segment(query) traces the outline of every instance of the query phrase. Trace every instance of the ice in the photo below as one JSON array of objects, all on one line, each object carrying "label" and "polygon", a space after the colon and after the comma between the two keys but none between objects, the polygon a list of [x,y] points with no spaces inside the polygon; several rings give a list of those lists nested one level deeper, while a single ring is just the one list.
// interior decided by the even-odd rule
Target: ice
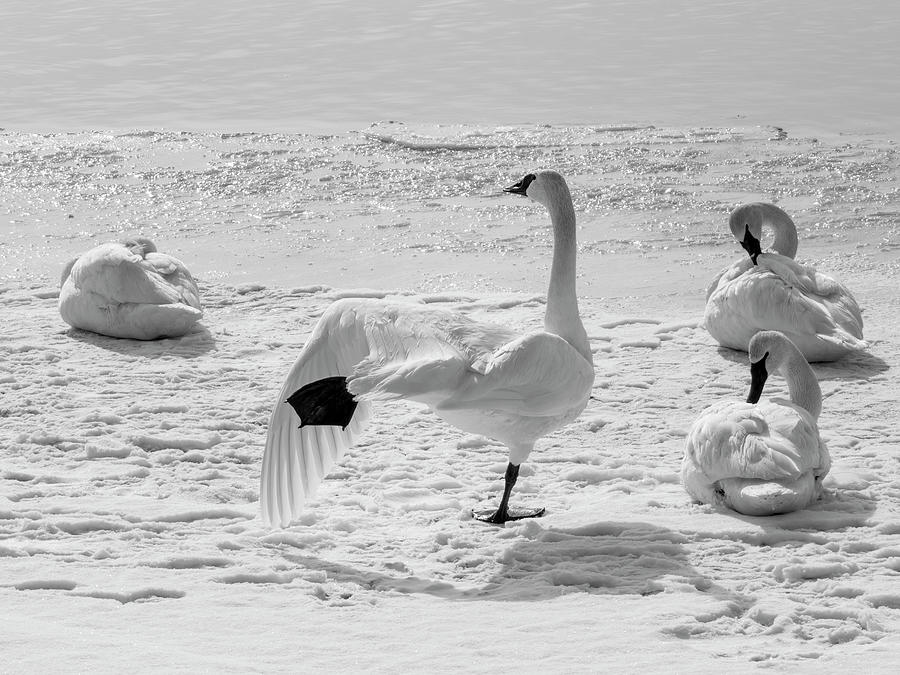
[{"label": "ice", "polygon": [[[8,669],[40,672],[66,654],[71,671],[171,670],[373,671],[500,670],[522,660],[545,672],[658,671],[662,663],[697,672],[744,672],[762,667],[805,672],[896,664],[900,603],[896,585],[900,555],[896,368],[900,365],[896,289],[900,280],[896,146],[878,134],[813,138],[787,126],[780,141],[769,127],[699,128],[606,123],[593,125],[381,125],[368,131],[401,141],[383,143],[356,132],[331,134],[150,130],[27,134],[0,130],[0,285],[0,603],[14,620],[3,625]],[[497,505],[507,462],[501,445],[448,427],[416,405],[377,405],[371,428],[331,474],[298,520],[285,530],[268,530],[259,519],[259,470],[268,419],[282,381],[326,306],[337,297],[389,297],[450,308],[526,332],[542,325],[551,244],[544,212],[499,190],[544,165],[568,175],[579,221],[579,306],[595,352],[596,387],[582,418],[540,442],[521,472],[512,503],[547,506],[544,518],[495,528],[473,520],[471,508]],[[744,517],[691,503],[678,481],[685,432],[702,408],[721,398],[747,396],[747,357],[718,349],[699,323],[712,275],[744,253],[724,232],[726,215],[736,201],[773,198],[797,218],[805,259],[840,276],[864,307],[869,355],[815,368],[826,394],[820,425],[835,461],[821,500],[802,512],[767,519]],[[95,243],[147,231],[196,271],[206,307],[201,329],[181,339],[146,343],[110,339],[70,330],[58,318],[55,292],[62,263]]]}]

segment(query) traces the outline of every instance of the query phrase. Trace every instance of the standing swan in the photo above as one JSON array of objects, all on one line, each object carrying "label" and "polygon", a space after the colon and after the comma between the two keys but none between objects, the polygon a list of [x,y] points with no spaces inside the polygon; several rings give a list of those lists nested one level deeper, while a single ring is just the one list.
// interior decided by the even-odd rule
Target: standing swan
[{"label": "standing swan", "polygon": [[149,340],[161,337],[176,337],[186,334],[202,316],[198,289],[188,270],[179,259],[158,252],[152,241],[142,236],[119,243],[109,243],[98,246],[69,262],[62,275],[59,308],[62,319],[73,327],[113,337]]},{"label": "standing swan", "polygon": [[[832,278],[794,261],[798,242],[796,229],[791,217],[776,205],[765,203],[743,204],[732,212],[729,222],[730,230],[749,255],[719,273],[708,288],[704,322],[709,333],[722,346],[745,351],[752,336],[760,330],[777,330],[785,333],[808,361],[833,361],[848,353],[865,349],[862,332],[863,322],[858,304],[848,289]],[[760,245],[761,230],[765,224],[775,231],[771,251],[762,252]]]},{"label": "standing swan", "polygon": [[[763,331],[754,336],[749,343],[752,383],[747,402],[723,401],[714,404],[701,413],[687,437],[682,467],[682,481],[687,493],[700,502],[723,505],[741,513],[754,516],[772,515],[802,509],[819,497],[821,481],[830,469],[830,455],[818,432],[817,420],[821,410],[821,392],[816,376],[797,348],[784,334],[774,331]],[[787,381],[791,401],[771,399],[758,403],[770,371],[778,371]]]},{"label": "standing swan", "polygon": [[282,387],[270,418],[262,467],[260,501],[264,521],[285,526],[301,512],[305,500],[313,495],[323,478],[364,429],[373,400],[406,399],[428,404],[436,415],[467,432],[488,436],[505,444],[510,450],[503,495],[497,510],[476,514],[477,518],[493,523],[541,515],[543,510],[512,510],[507,505],[522,462],[528,458],[537,439],[574,420],[587,405],[594,379],[592,354],[579,314],[576,292],[576,242],[575,213],[566,180],[553,170],[529,174],[505,192],[528,196],[548,208],[554,231],[554,245],[544,331],[519,335],[505,327],[477,322],[460,313],[435,308],[373,300],[346,299],[333,303],[323,314]]}]

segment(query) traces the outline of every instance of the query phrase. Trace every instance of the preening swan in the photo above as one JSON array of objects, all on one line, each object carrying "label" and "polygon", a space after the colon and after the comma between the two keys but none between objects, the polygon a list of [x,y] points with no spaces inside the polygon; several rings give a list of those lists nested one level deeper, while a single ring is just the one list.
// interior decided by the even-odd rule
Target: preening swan
[{"label": "preening swan", "polygon": [[[816,376],[797,348],[784,334],[774,331],[763,331],[753,336],[748,347],[752,382],[747,402],[723,401],[714,404],[701,413],[687,437],[682,467],[682,482],[687,492],[699,502],[722,505],[744,514],[756,516],[770,515],[802,509],[819,497],[822,479],[830,470],[830,455],[819,435],[817,422],[821,409],[821,392]],[[776,398],[759,402],[768,373],[777,371],[786,378],[791,401]]]},{"label": "preening swan", "polygon": [[286,379],[271,414],[261,472],[261,508],[264,521],[285,526],[300,513],[306,499],[312,496],[328,471],[365,428],[373,400],[404,399],[425,403],[441,418],[467,432],[484,435],[503,443],[510,449],[504,491],[497,510],[475,516],[492,523],[539,515],[543,509],[529,511],[510,509],[508,502],[522,462],[528,458],[537,439],[574,420],[586,406],[594,380],[592,354],[579,314],[576,292],[575,212],[566,182],[557,172],[543,171],[528,175],[505,192],[528,196],[548,208],[554,231],[554,245],[544,331],[519,335],[504,327],[477,322],[460,313],[420,305],[353,299],[336,301],[325,311]]},{"label": "preening swan", "polygon": [[[749,255],[719,273],[708,288],[704,321],[707,331],[724,347],[746,351],[751,338],[760,330],[777,330],[785,333],[809,361],[833,361],[848,353],[867,348],[862,335],[863,323],[858,304],[848,289],[832,278],[794,261],[798,242],[795,225],[789,215],[777,206],[766,203],[749,203],[734,209],[729,220],[730,230]],[[761,252],[760,238],[764,224],[774,230],[774,241],[769,251]]]},{"label": "preening swan", "polygon": [[152,241],[141,236],[120,242],[100,245],[69,262],[62,273],[59,310],[64,321],[73,327],[113,337],[148,340],[163,337],[176,337],[186,334],[202,316],[198,289],[188,270],[179,259],[158,252]]}]

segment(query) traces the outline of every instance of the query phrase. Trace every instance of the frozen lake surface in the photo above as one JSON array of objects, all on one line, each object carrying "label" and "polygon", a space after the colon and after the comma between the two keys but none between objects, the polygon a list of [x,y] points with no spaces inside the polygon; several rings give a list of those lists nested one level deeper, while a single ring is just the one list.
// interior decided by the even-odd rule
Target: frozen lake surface
[{"label": "frozen lake surface", "polygon": [[42,128],[149,128],[311,131],[354,128],[379,120],[455,123],[555,123],[688,125],[759,124],[834,131],[897,130],[900,93],[895,77],[900,59],[900,8],[890,0],[865,0],[861,2],[674,0],[548,3],[544,0],[422,2],[402,0],[386,3],[275,0],[259,4],[238,0],[123,0],[100,3],[6,1],[0,24],[0,126]]}]

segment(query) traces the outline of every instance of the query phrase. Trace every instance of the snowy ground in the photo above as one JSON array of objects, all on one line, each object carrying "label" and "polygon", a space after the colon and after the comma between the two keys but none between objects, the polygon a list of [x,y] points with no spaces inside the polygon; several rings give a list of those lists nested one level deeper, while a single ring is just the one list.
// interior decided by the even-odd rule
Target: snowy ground
[{"label": "snowy ground", "polygon": [[[892,143],[858,138],[826,142],[712,131],[673,137],[656,130],[536,130],[446,131],[435,146],[395,134],[333,139],[156,135],[3,135],[0,196],[10,217],[0,249],[0,602],[4,610],[1,672],[501,671],[804,672],[852,668],[892,673],[900,656],[900,413],[894,373],[900,361],[898,278],[898,157]],[[440,304],[525,330],[541,324],[546,272],[546,215],[535,205],[494,194],[536,166],[553,166],[570,177],[580,221],[582,313],[596,356],[595,396],[580,420],[543,441],[523,469],[513,500],[548,506],[545,518],[498,528],[471,520],[470,508],[497,500],[507,457],[501,445],[451,429],[419,407],[381,404],[365,438],[330,476],[301,520],[285,530],[267,529],[258,517],[258,479],[267,418],[280,384],[321,311],[336,297],[365,294]],[[815,368],[825,394],[820,426],[834,462],[824,498],[809,510],[764,520],[692,505],[677,480],[685,433],[698,412],[720,397],[745,398],[750,377],[744,356],[717,348],[700,325],[705,281],[741,253],[724,235],[728,205],[759,197],[778,198],[802,226],[800,257],[828,269],[853,289],[864,310],[870,353]],[[141,228],[199,276],[206,309],[201,329],[182,339],[140,343],[69,330],[56,311],[58,268],[72,253]],[[772,377],[766,393],[785,393],[784,381]]]}]

